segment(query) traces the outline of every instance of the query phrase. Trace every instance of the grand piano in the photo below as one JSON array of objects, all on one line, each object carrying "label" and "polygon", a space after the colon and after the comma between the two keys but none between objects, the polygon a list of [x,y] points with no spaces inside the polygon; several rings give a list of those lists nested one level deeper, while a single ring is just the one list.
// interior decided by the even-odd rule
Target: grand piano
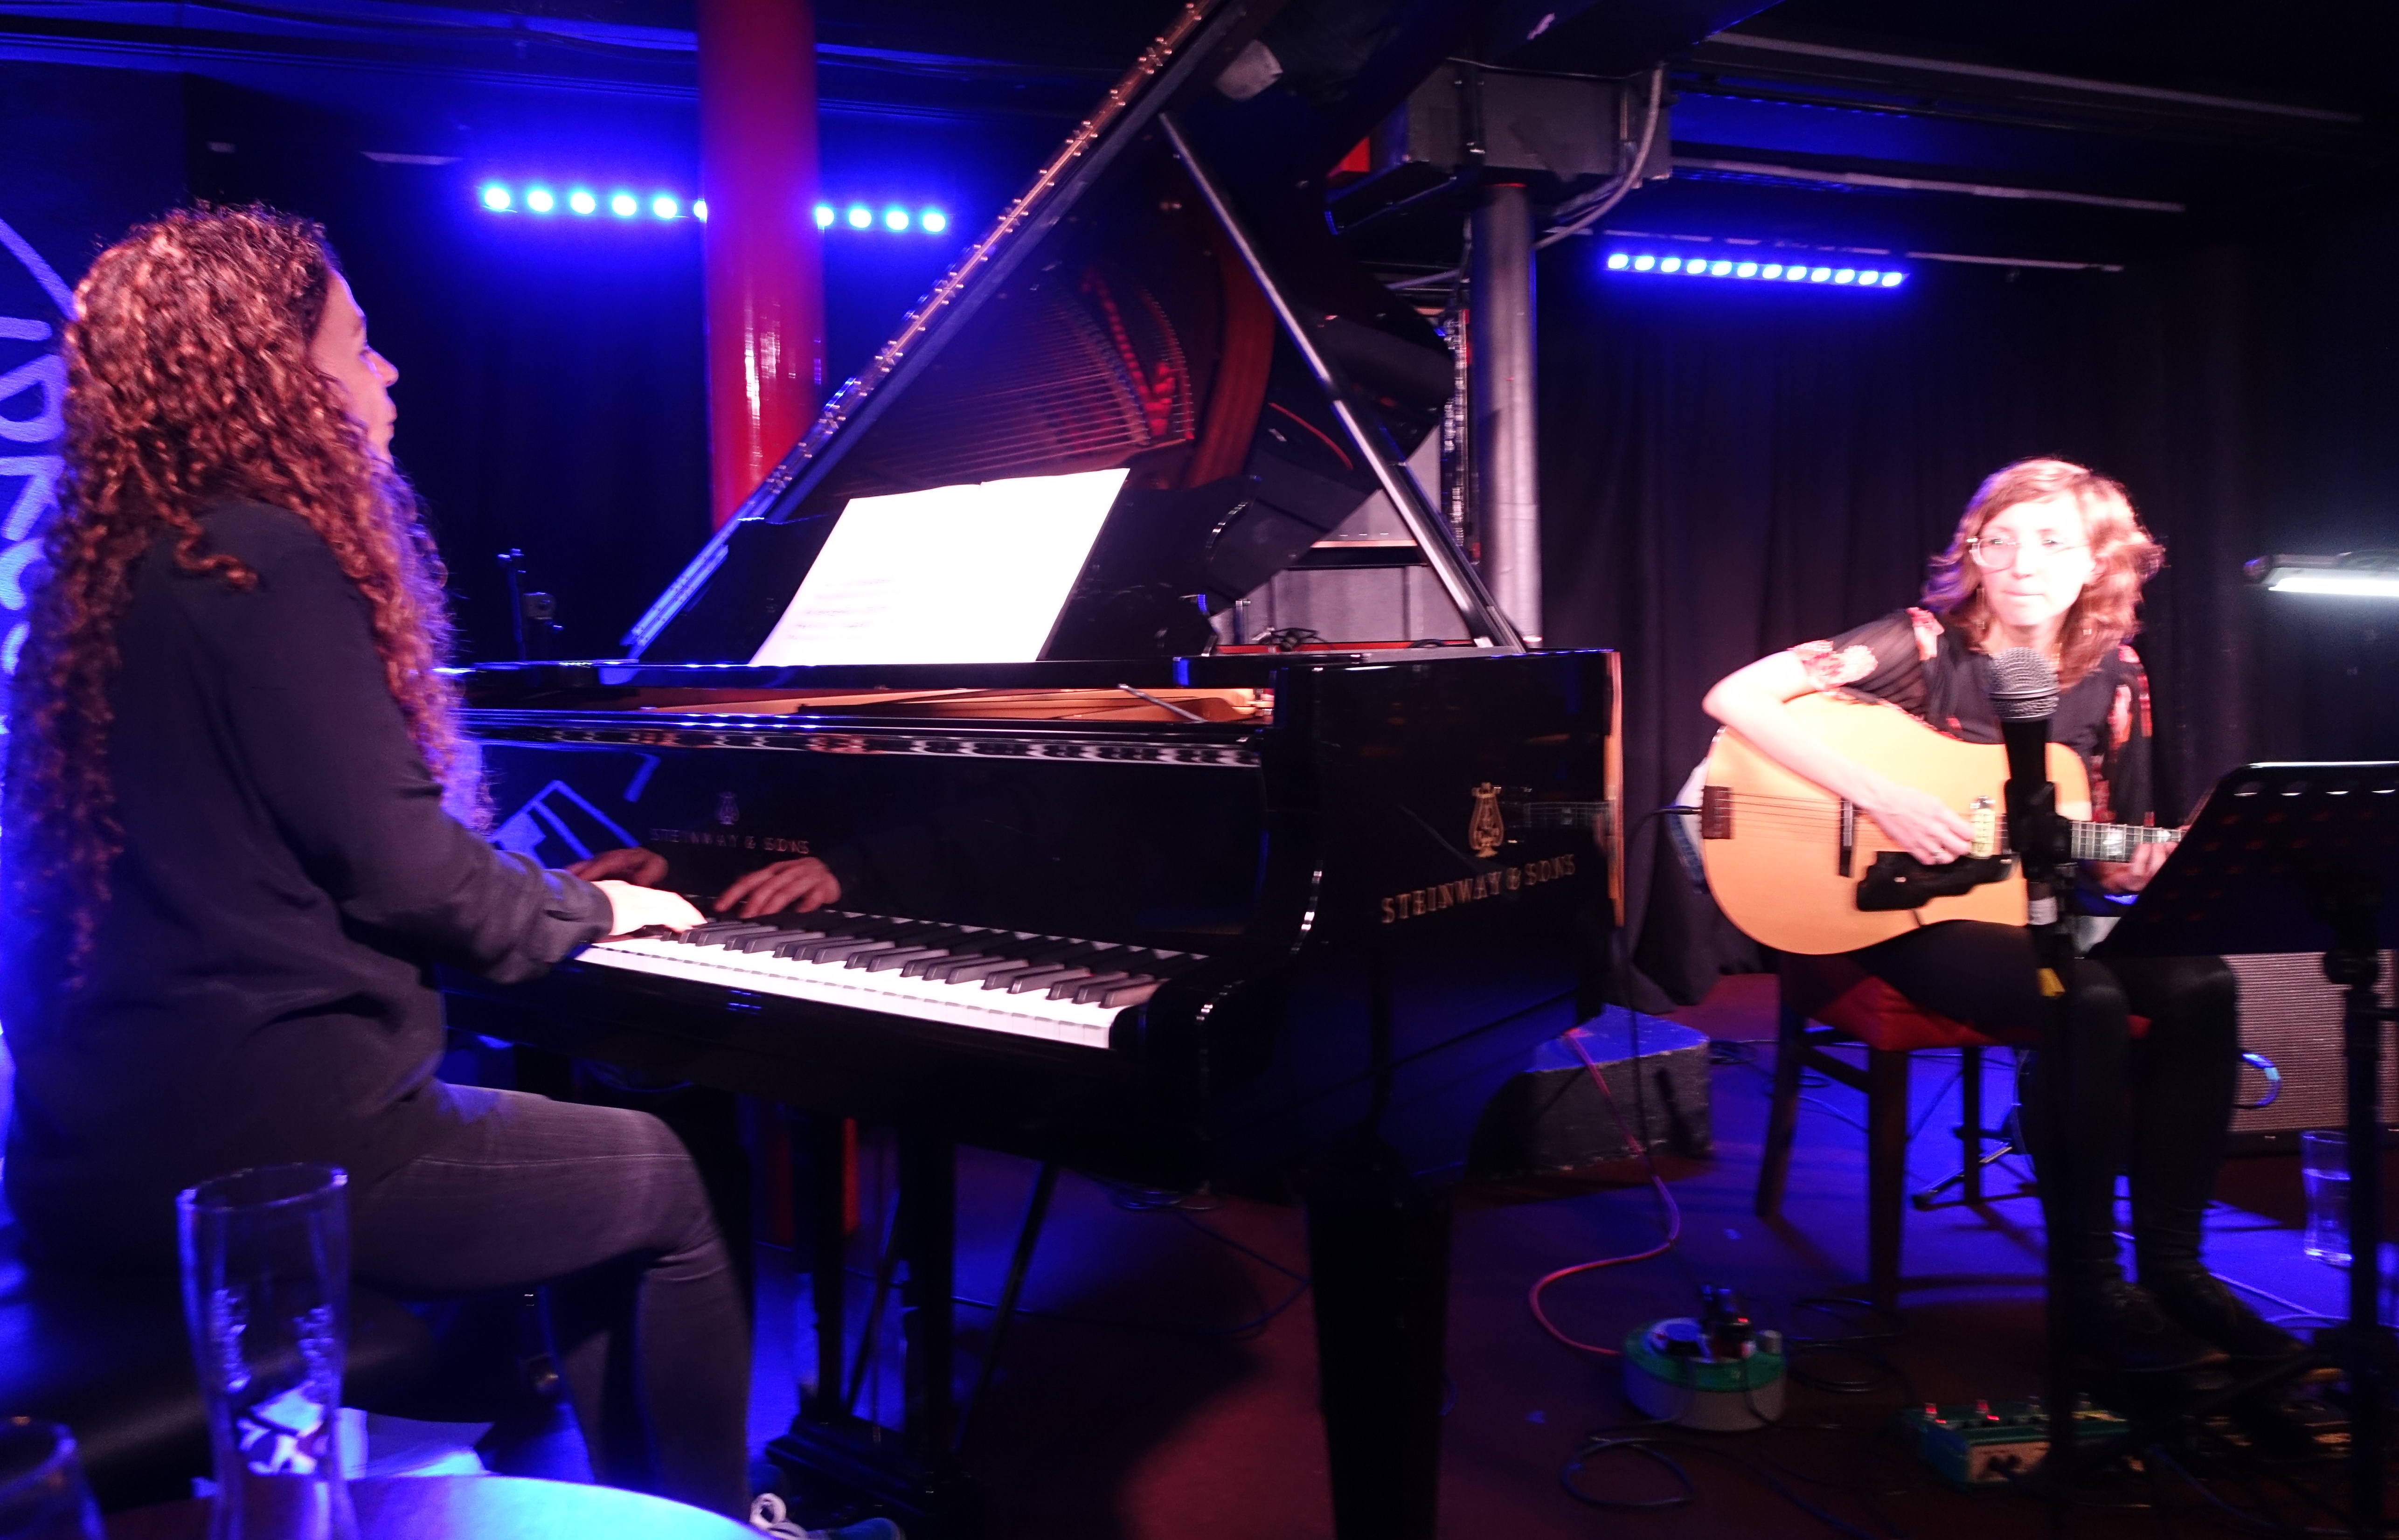
[{"label": "grand piano", "polygon": [[[1606,987],[1617,921],[1618,679],[1609,653],[1526,653],[1406,462],[1436,428],[1453,378],[1448,351],[1420,317],[1343,259],[1312,193],[1293,203],[1291,126],[1218,85],[1276,8],[1222,0],[1189,6],[639,623],[617,661],[479,666],[463,682],[504,844],[558,865],[625,846],[664,858],[664,885],[703,898],[756,867],[813,858],[840,883],[831,906],[594,945],[528,985],[446,979],[454,1026],[631,1073],[772,1099],[800,1114],[801,1253],[820,1366],[772,1458],[933,1540],[975,1532],[971,1478],[956,1460],[950,1305],[956,1145],[964,1142],[1158,1188],[1244,1183],[1307,1202],[1334,1507],[1346,1540],[1430,1537],[1441,1406],[1449,1184],[1493,1094],[1536,1047],[1591,1014]],[[1038,657],[1002,663],[776,662],[766,642],[856,499],[1096,469],[1125,475]],[[839,1195],[842,1119],[888,1127],[898,1141],[906,1422],[888,1438],[859,1422],[842,1393],[846,1309]],[[1401,529],[1442,614],[1416,634],[1257,644],[1232,628],[1241,601],[1354,528]],[[1351,74],[1362,121],[1437,64],[1467,7],[1425,7],[1383,31]]]}]

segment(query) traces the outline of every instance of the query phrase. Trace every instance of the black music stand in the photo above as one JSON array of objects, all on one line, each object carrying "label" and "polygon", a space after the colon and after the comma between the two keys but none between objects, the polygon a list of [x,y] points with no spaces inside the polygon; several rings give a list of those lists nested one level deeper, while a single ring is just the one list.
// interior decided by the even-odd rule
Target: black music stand
[{"label": "black music stand", "polygon": [[2393,1382],[2392,1334],[2378,1321],[2382,1230],[2379,1089],[2382,1026],[2399,1015],[2379,1003],[2380,952],[2399,940],[2399,762],[2374,763],[2250,764],[2223,777],[2172,856],[2110,934],[2089,953],[2094,958],[2321,952],[2327,979],[2346,991],[2343,1015],[2352,1256],[2347,1324],[2316,1339],[2347,1373],[2351,1405],[2351,1533],[2381,1537],[2389,1391]]}]

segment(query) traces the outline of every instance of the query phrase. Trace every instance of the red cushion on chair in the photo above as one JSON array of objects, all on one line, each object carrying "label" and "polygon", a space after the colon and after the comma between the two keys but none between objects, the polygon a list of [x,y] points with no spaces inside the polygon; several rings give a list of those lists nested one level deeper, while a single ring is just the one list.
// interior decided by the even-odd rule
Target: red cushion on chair
[{"label": "red cushion on chair", "polygon": [[[1807,1017],[1861,1040],[1872,1048],[1888,1051],[2002,1045],[2033,1047],[2037,1033],[1993,1034],[1918,1006],[1893,987],[1864,968],[1848,954],[1807,955],[1784,953],[1778,972],[1784,1003]],[[2132,1036],[2145,1036],[2149,1021],[2137,1014],[2129,1019]]]}]

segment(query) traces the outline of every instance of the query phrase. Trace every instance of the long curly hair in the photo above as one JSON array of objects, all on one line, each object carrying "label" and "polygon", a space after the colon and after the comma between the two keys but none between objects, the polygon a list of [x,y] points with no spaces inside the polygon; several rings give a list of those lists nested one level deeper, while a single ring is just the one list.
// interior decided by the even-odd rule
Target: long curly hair
[{"label": "long curly hair", "polygon": [[1986,477],[1969,502],[1947,548],[1931,560],[1922,602],[1956,625],[1979,650],[1992,624],[1978,566],[1971,560],[1970,544],[1989,521],[2011,507],[2064,494],[2071,497],[2080,511],[2096,571],[2063,617],[2060,631],[2059,682],[2068,687],[2088,675],[2110,652],[2137,633],[2141,586],[2163,564],[2164,551],[2141,522],[2122,484],[2084,466],[2041,456],[2015,462]]},{"label": "long curly hair", "polygon": [[458,736],[455,690],[438,670],[450,644],[442,571],[413,493],[347,413],[344,390],[313,365],[309,355],[339,269],[319,224],[254,206],[180,210],[137,227],[100,255],[75,290],[77,315],[65,329],[67,443],[59,514],[48,532],[9,709],[8,763],[0,821],[20,934],[44,935],[79,978],[122,844],[110,775],[111,684],[120,663],[117,634],[138,561],[167,535],[178,567],[248,590],[258,577],[234,556],[209,550],[201,510],[217,500],[248,499],[291,510],[313,526],[366,600],[387,687],[453,806],[473,806],[470,761]]}]

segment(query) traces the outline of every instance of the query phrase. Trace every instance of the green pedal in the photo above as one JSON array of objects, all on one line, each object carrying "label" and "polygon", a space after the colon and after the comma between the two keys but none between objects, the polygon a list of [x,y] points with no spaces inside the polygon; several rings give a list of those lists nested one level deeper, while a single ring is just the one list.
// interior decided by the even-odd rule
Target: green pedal
[{"label": "green pedal", "polygon": [[[1935,1473],[1961,1491],[2003,1486],[2039,1463],[2049,1448],[2049,1412],[2039,1399],[1924,1406],[1901,1412],[1896,1420],[1900,1434]],[[2078,1441],[2096,1440],[2124,1430],[2125,1420],[2084,1399],[2075,1415]]]}]

